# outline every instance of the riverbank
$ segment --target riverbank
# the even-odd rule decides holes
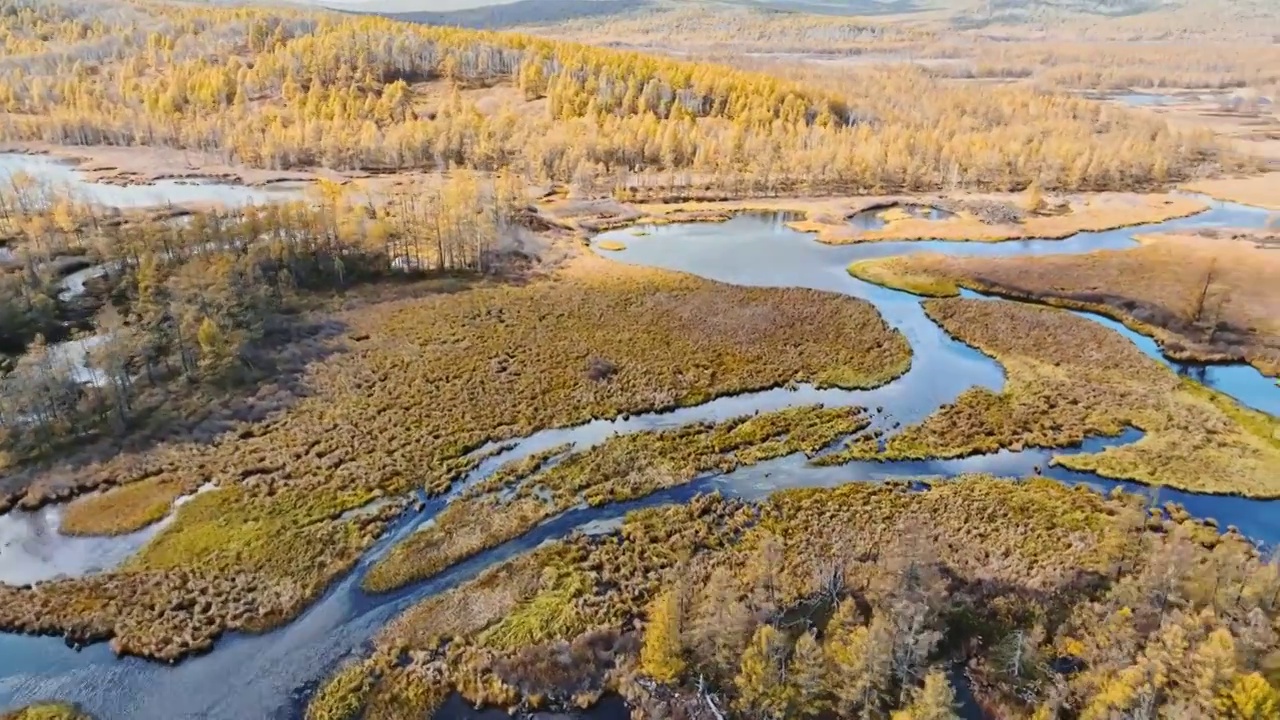
[[[165,180],[196,180],[253,187],[261,187],[282,183],[309,183],[320,179],[343,181],[353,176],[320,168],[316,169],[282,171],[227,164],[214,154],[160,147],[72,146],[38,142],[9,141],[0,144],[0,154],[24,155],[65,164],[83,174],[87,182],[119,186],[146,185]]]
[[[1213,364],[1246,362],[1274,378],[1280,374],[1280,325],[1271,309],[1280,305],[1280,290],[1272,280],[1280,270],[1275,253],[1280,237],[1274,231],[1222,228],[1135,235],[1138,244],[1132,248],[1058,257],[966,258],[931,253],[860,261],[849,265],[849,273],[863,280],[926,296],[957,296],[962,288],[1009,298],[1102,314],[1156,340],[1167,355],[1175,360]]]
[[[738,213],[783,214],[794,231],[812,233],[819,242],[833,245],[907,241],[998,242],[1026,239],[1064,239],[1083,232],[1096,232],[1159,223],[1196,215],[1208,209],[1208,205],[1198,198],[1175,194],[1089,193],[1035,199],[1036,209],[1028,210],[1028,195],[1011,193],[953,193],[854,197],[770,198],[669,203],[631,203],[553,199],[542,203],[541,209],[549,217],[583,233],[596,233],[627,227],[639,228],[693,222],[721,222]]]
[[[1222,178],[1196,181],[1182,186],[1187,191],[1203,194],[1218,200],[1241,203],[1280,212],[1280,172],[1270,172],[1261,175],[1233,178]],[[1277,227],[1280,228],[1280,220],[1277,220]]]

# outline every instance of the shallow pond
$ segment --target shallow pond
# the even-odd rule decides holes
[[[54,189],[70,189],[75,196],[85,201],[108,207],[126,208],[212,202],[227,205],[241,205],[273,202],[298,196],[300,187],[295,184],[279,184],[255,187],[197,180],[163,180],[144,185],[120,185],[92,182],[70,162],[48,156],[11,153],[0,153],[0,183],[8,184],[13,176],[23,173]]]
[[[606,532],[629,510],[687,499],[710,490],[750,499],[762,498],[781,488],[979,472],[1024,477],[1037,471],[1068,483],[1108,490],[1118,486],[1146,493],[1154,504],[1179,501],[1196,516],[1213,517],[1264,543],[1280,543],[1280,521],[1276,503],[1145,488],[1048,466],[1055,451],[1031,450],[953,460],[900,463],[860,463],[834,468],[810,467],[798,455],[713,476],[636,501],[599,508],[577,508],[547,522],[522,537],[463,562],[432,579],[385,595],[369,596],[358,585],[368,567],[397,542],[431,520],[444,501],[431,501],[423,512],[407,516],[357,566],[296,621],[263,636],[233,635],[222,639],[212,653],[169,667],[132,658],[115,659],[104,643],[74,653],[58,639],[0,635],[0,708],[52,697],[77,701],[102,718],[297,718],[318,683],[346,658],[360,655],[387,620],[415,602],[465,581],[493,564],[576,530]],[[885,408],[877,423],[914,422],[973,385],[1001,388],[1004,379],[998,364],[948,337],[924,315],[919,298],[858,281],[844,270],[853,260],[927,250],[986,255],[1062,253],[1131,246],[1133,233],[1188,226],[1261,226],[1266,212],[1222,203],[1203,215],[1157,226],[1082,235],[1063,241],[1024,241],[995,244],[930,242],[825,246],[789,229],[774,216],[740,216],[723,224],[693,224],[647,228],[647,237],[626,229],[599,238],[624,240],[629,249],[609,256],[622,261],[692,272],[713,279],[746,285],[807,287],[859,296],[873,302],[889,324],[902,331],[913,347],[912,367],[903,377],[879,389],[852,392],[803,386],[719,399],[696,407],[538,433],[484,463],[470,479],[482,478],[502,462],[570,441],[581,447],[601,442],[616,433],[654,429],[815,402]],[[1217,373],[1205,381],[1238,397],[1262,392]],[[1116,438],[1091,440],[1075,452],[1093,452],[1112,444],[1133,442],[1141,436],[1133,430]],[[1267,397],[1240,397],[1253,405],[1270,403],[1278,390],[1272,382]],[[1163,360],[1153,342],[1127,332],[1148,353]],[[452,718],[476,717],[459,710]]]
[[[885,207],[871,208],[854,214],[848,221],[850,225],[861,231],[873,231],[885,228],[895,214],[905,218],[938,221],[948,220],[956,217],[955,213],[928,205],[910,204],[896,204]]]

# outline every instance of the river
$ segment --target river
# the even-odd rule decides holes
[[[298,718],[309,694],[343,659],[359,655],[386,621],[413,603],[465,581],[490,566],[578,528],[607,529],[631,509],[687,499],[700,492],[714,491],[759,500],[780,488],[984,471],[1002,475],[1028,475],[1037,466],[1060,481],[1108,490],[1117,486],[1148,494],[1154,502],[1179,501],[1194,515],[1215,518],[1266,544],[1280,542],[1280,515],[1274,502],[1151,489],[1048,466],[1053,450],[1026,450],[957,460],[896,463],[860,463],[834,468],[814,468],[797,455],[696,481],[640,500],[601,508],[570,510],[524,536],[467,560],[434,578],[385,595],[370,596],[358,587],[362,574],[391,547],[433,517],[448,499],[428,502],[424,512],[407,515],[362,561],[294,622],[263,636],[235,634],[222,638],[212,653],[170,667],[133,658],[116,659],[104,643],[74,652],[58,639],[0,635],[0,708],[48,698],[77,701],[102,720],[121,718]],[[909,372],[879,389],[847,391],[802,386],[718,399],[697,407],[540,432],[482,464],[468,480],[480,479],[502,462],[568,441],[585,447],[614,435],[815,402],[886,408],[878,423],[914,423],[974,384],[999,389],[1005,380],[998,364],[948,336],[925,316],[918,297],[858,281],[844,271],[852,260],[923,251],[987,255],[1067,253],[1132,246],[1134,234],[1189,227],[1220,226],[1261,227],[1265,211],[1220,202],[1201,215],[1158,225],[1079,235],[1063,241],[1020,241],[994,244],[924,242],[826,246],[787,228],[779,216],[742,215],[722,224],[685,224],[646,228],[643,238],[628,228],[597,237],[623,241],[628,249],[608,255],[615,260],[690,272],[718,281],[757,286],[797,286],[844,293],[871,301],[891,325],[903,332],[914,350]],[[1280,387],[1245,365],[1206,369],[1205,382],[1250,405],[1273,413],[1280,409]],[[1120,330],[1150,355],[1175,368],[1150,341],[1102,318],[1093,318]],[[1117,438],[1091,440],[1074,452],[1092,452],[1113,444],[1133,442],[1141,435],[1133,430]]]

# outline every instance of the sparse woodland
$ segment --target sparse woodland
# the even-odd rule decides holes
[[[348,666],[317,694],[307,714],[310,720],[423,716],[454,689],[470,700],[525,708],[586,706],[606,692],[623,693],[642,718],[878,718],[934,720],[957,718],[963,690],[969,714],[1016,719],[1215,718],[1262,720],[1280,713],[1275,624],[1280,575],[1248,542],[1187,517],[1178,506],[1150,507],[1145,497],[1067,488],[1049,479],[1015,482],[977,476],[915,489],[852,482],[837,489],[782,491],[757,506],[712,496],[631,514],[619,532],[598,538],[577,536],[497,566],[473,581],[412,607],[384,631],[369,659]]]
[[[88,432],[107,429],[123,434],[142,409],[138,398],[168,379],[178,378],[216,386],[275,374],[268,348],[295,337],[296,312],[306,307],[314,291],[340,291],[370,280],[408,273],[486,273],[518,246],[523,233],[516,220],[525,203],[522,187],[509,175],[492,180],[461,170],[442,182],[420,182],[401,187],[375,203],[355,188],[321,181],[311,198],[228,211],[180,212],[176,211],[108,212],[19,175],[0,194],[0,218],[14,261],[0,276],[0,342],[12,358],[0,398],[0,433],[16,459]],[[100,334],[89,355],[99,387],[87,388],[67,352],[51,353],[48,343],[89,325],[90,314]],[[68,262],[100,270],[86,282],[90,293],[69,292],[63,279]]]

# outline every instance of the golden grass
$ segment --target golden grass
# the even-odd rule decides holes
[[[1267,209],[1280,211],[1280,172],[1272,172],[1254,176],[1207,179],[1184,184],[1183,189],[1192,192],[1201,193],[1219,200],[1239,203]]]
[[[910,362],[908,344],[863,301],[825,292],[732,287],[674,273],[624,266],[585,254],[556,277],[519,286],[490,284],[417,298],[361,305],[336,318],[348,326],[342,350],[308,368],[306,397],[268,421],[242,425],[217,443],[167,446],[144,454],[124,455],[85,471],[87,486],[217,484],[219,489],[197,496],[178,510],[172,523],[121,570],[87,578],[63,580],[28,589],[0,587],[0,628],[29,632],[66,633],[73,639],[113,639],[118,651],[168,659],[208,647],[222,630],[263,630],[293,617],[366,550],[403,505],[394,502],[368,514],[344,517],[344,513],[417,488],[440,494],[480,460],[466,452],[546,428],[706,402],[715,397],[802,382],[871,388],[904,373]],[[132,495],[114,490],[97,501],[109,508]]]
[[[1166,234],[1140,237],[1139,247],[1072,255],[986,258],[923,254],[865,261],[850,266],[850,274],[865,280],[926,296],[956,295],[960,286],[988,293],[1094,312],[1115,318],[1134,330],[1154,337],[1168,355],[1180,360],[1203,362],[1248,362],[1268,375],[1280,375],[1280,282],[1279,238],[1275,233],[1221,230],[1190,234]]]
[[[600,446],[573,454],[542,473],[533,475],[541,464],[539,457],[516,472],[499,473],[502,479],[449,505],[431,524],[408,538],[371,569],[362,582],[367,591],[384,592],[433,575],[481,551],[522,535],[546,520],[581,503],[594,507],[643,497],[656,491],[682,484],[711,471],[724,471],[799,452],[813,453],[868,426],[869,420],[860,409],[807,406],[712,424],[701,424],[668,431],[638,433],[616,437]]]
[[[349,663],[332,676],[320,689],[308,704],[305,714],[305,720],[351,720],[358,717],[375,683],[368,662]]]
[[[927,492],[912,492],[903,485],[852,483],[832,489],[785,490],[756,505],[704,495],[687,504],[632,512],[617,532],[601,537],[578,536],[542,547],[487,570],[474,580],[412,606],[383,630],[365,667],[372,678],[385,658],[410,657],[417,668],[430,667],[432,683],[455,686],[471,702],[512,706],[521,701],[568,703],[583,692],[618,691],[644,716],[658,717],[650,695],[628,678],[639,661],[631,628],[645,627],[647,606],[662,592],[676,592],[684,610],[677,638],[692,679],[700,676],[732,693],[737,664],[708,664],[705,622],[718,633],[743,632],[743,646],[757,624],[811,616],[826,600],[853,597],[870,619],[903,601],[898,591],[906,562],[916,568],[914,591],[939,599],[942,645],[933,662],[967,659],[977,670],[1000,662],[999,643],[1006,634],[1048,615],[1064,619],[1036,641],[1049,658],[1052,646],[1106,639],[1107,625],[1087,621],[1090,612],[1116,610],[1156,617],[1143,583],[1167,577],[1172,606],[1192,613],[1223,601],[1221,613],[1206,612],[1201,621],[1243,633],[1250,611],[1271,619],[1277,611],[1263,588],[1274,588],[1275,575],[1239,535],[1219,535],[1175,506],[1149,512],[1146,498],[1119,492],[1106,495],[1044,479],[1015,481],[971,476],[931,484]],[[343,670],[320,696],[330,698],[347,687],[364,688]],[[1240,658],[1248,670],[1277,645],[1268,634],[1259,652]],[[557,673],[540,672],[539,658],[557,657]],[[971,636],[984,638],[961,655],[948,655]],[[1087,699],[1098,688],[1072,681],[1072,690]],[[746,630],[725,624],[728,617],[749,617]],[[1108,667],[1099,656],[1091,664],[1091,673]],[[717,647],[736,642],[726,633]]]
[[[960,289],[950,277],[924,272],[916,272],[911,269],[908,257],[899,256],[889,258],[864,260],[851,263],[847,269],[850,275],[864,281],[926,297],[952,297],[959,294]]]
[[[1010,302],[954,299],[927,300],[927,313],[953,336],[1001,362],[1008,376],[1002,393],[975,387],[925,420],[889,438],[883,454],[869,441],[854,442],[845,452],[820,459],[832,465],[851,459],[917,459],[961,456],[1028,447],[1070,447],[1093,435],[1114,435],[1131,426],[1147,433],[1140,441],[1091,454],[1057,457],[1054,462],[1073,469],[1093,471],[1105,476],[1197,492],[1233,494],[1264,498],[1280,496],[1280,421],[1242,407],[1212,391],[1179,379],[1173,372],[1148,357],[1120,335],[1089,320],[1055,309]]]
[[[160,520],[169,512],[178,496],[194,491],[182,483],[167,479],[153,478],[76,499],[68,505],[61,521],[60,532],[66,535],[93,536],[106,536],[130,533]]]
[[[613,240],[603,240],[596,243],[596,247],[602,250],[609,251],[622,251],[627,248],[626,244],[622,242]]]

